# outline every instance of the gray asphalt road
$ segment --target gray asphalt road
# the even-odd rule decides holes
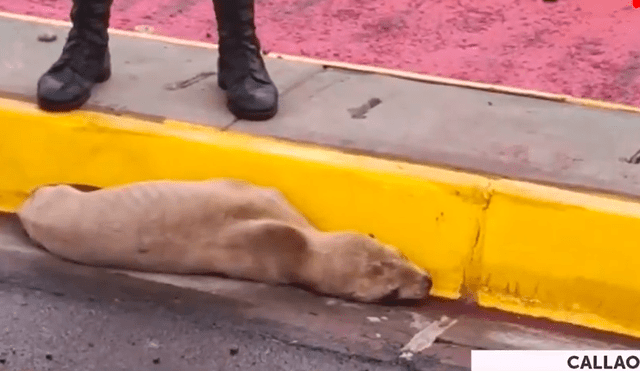
[[[266,321],[244,320],[235,316],[234,303],[213,302],[190,290],[174,288],[164,285],[144,284],[137,287],[99,280],[73,283],[48,275],[41,278],[6,278],[0,282],[0,369],[17,370],[300,370],[463,370],[457,367],[448,366],[422,359],[420,364],[400,360],[384,361],[295,344],[290,335]]]
[[[26,237],[15,217],[0,214],[0,371],[55,370],[297,370],[371,370],[469,371],[471,349],[638,349],[638,341],[546,321],[529,320],[481,309],[458,302],[431,300],[416,306],[389,306],[357,304],[319,296],[297,289],[220,278],[137,273],[83,266],[60,260],[38,248]],[[406,345],[444,317],[454,318],[457,322],[409,360],[399,357]]]

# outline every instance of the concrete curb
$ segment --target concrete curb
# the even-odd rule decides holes
[[[612,196],[578,193],[555,188],[507,180],[494,180],[480,176],[401,162],[348,154],[319,147],[257,137],[169,120],[153,122],[131,117],[84,111],[62,114],[46,114],[30,103],[0,99],[0,210],[13,212],[33,189],[43,184],[60,183],[84,184],[102,187],[152,179],[200,179],[227,177],[242,179],[259,185],[277,187],[319,228],[327,230],[353,230],[370,234],[401,249],[409,258],[432,273],[434,281],[433,295],[452,299],[467,298],[480,305],[640,337],[640,325],[635,310],[640,302],[640,278],[633,269],[640,263],[640,253],[633,238],[640,225],[640,204]]]

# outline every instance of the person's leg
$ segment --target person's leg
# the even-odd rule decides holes
[[[75,109],[84,104],[90,97],[92,87],[97,83],[106,81],[111,75],[110,57],[108,49],[108,27],[112,0],[73,0],[73,6],[71,12],[71,19],[73,26],[69,34],[60,57],[46,73],[39,79],[37,89],[38,103],[42,109],[53,111],[67,111]]]
[[[254,120],[265,120],[274,116],[278,108],[278,92],[266,69],[261,55],[260,44],[256,35],[254,20],[254,0],[213,0],[218,28],[219,40],[218,85],[227,92],[229,110],[239,118]]]

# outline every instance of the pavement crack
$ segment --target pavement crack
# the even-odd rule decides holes
[[[311,94],[307,97],[307,99],[311,99],[328,89],[335,85],[342,83],[350,79],[349,75],[338,79],[330,82],[317,89]]]
[[[163,87],[165,90],[174,91],[187,88],[188,87],[204,80],[212,76],[216,75],[216,72],[201,72],[195,76],[188,79],[175,82],[166,84]]]
[[[477,302],[476,293],[482,284],[482,279],[481,262],[483,253],[484,237],[486,227],[487,211],[491,204],[493,194],[491,190],[493,184],[489,184],[484,193],[484,203],[481,205],[480,214],[477,221],[476,232],[470,251],[467,262],[463,269],[463,276],[460,291],[461,298],[468,302],[473,303]]]
[[[471,344],[471,345],[464,342],[448,340],[439,337],[435,339],[434,344],[438,344],[447,345],[466,348],[471,347],[475,350],[491,350],[491,348],[478,346],[477,344]]]
[[[223,132],[228,130],[236,123],[240,121],[238,118],[234,118],[231,123],[228,124],[221,128],[220,127],[220,131],[224,131]]]
[[[301,86],[308,81],[325,71],[324,69],[319,69],[321,70],[315,70],[311,73],[307,74],[297,81],[291,85],[289,86],[280,93],[281,96],[284,96]]]

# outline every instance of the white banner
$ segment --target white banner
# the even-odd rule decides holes
[[[640,351],[531,351],[507,351],[473,350],[471,356],[471,371],[564,371],[587,370],[640,370]]]

